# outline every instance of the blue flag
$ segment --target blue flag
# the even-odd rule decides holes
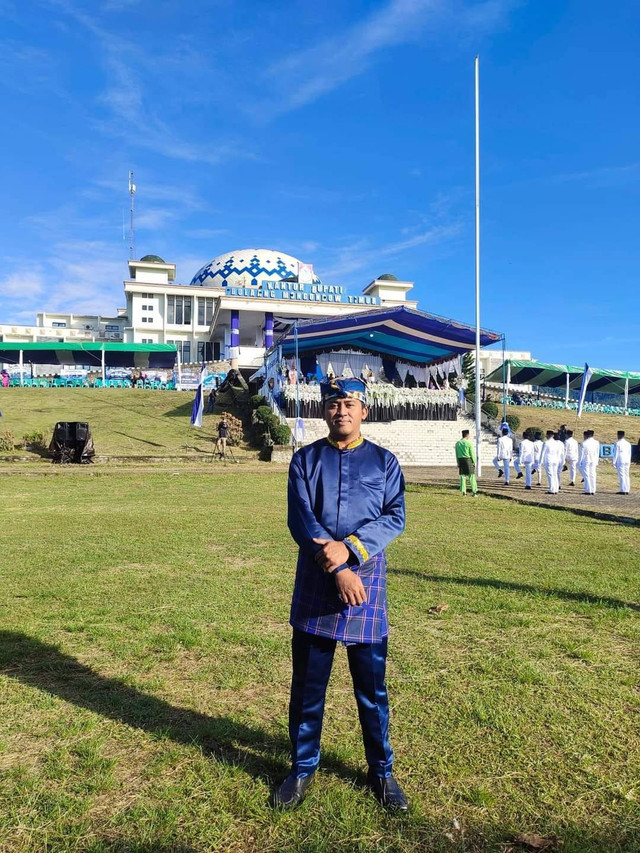
[[[203,361],[198,383],[192,407],[191,420],[191,425],[200,428],[202,425],[202,420],[204,405],[204,380],[207,374],[207,368],[205,363]]]

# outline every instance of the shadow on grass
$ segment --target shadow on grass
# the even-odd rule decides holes
[[[531,594],[551,596],[568,601],[606,606],[613,608],[625,608],[640,612],[640,604],[621,600],[605,596],[592,595],[587,593],[540,587],[492,579],[458,576],[446,576],[427,574],[410,569],[392,568],[388,573],[415,577],[428,582],[451,583],[468,586],[487,587],[506,591],[523,592]]]
[[[166,445],[141,438],[137,436],[133,436],[123,432],[119,431],[114,431],[114,434],[119,435],[140,442],[156,447],[165,447]]]
[[[193,400],[191,396],[187,401],[171,410],[166,411],[161,417],[168,418],[179,417],[181,418],[186,417],[190,417],[193,404]]]
[[[0,630],[0,672],[28,686],[42,690],[108,718],[147,732],[159,738],[168,738],[178,743],[199,748],[203,753],[229,765],[238,765],[255,778],[270,780],[284,776],[290,767],[284,757],[289,755],[290,743],[286,737],[240,723],[229,717],[211,717],[195,711],[175,706],[126,684],[121,680],[104,676],[63,652],[59,648],[18,632]],[[324,768],[342,778],[364,785],[365,775],[346,765],[326,751],[323,756]]]

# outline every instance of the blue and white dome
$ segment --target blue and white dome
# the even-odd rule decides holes
[[[305,264],[289,254],[273,250],[265,249],[247,248],[219,255],[199,270],[191,281],[191,285],[226,287],[227,286],[259,286],[262,281],[286,280],[298,281],[300,266]],[[314,273],[313,281],[319,283],[319,279]]]

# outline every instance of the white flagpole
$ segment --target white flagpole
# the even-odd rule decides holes
[[[476,435],[476,462],[477,476],[481,476],[482,471],[480,451],[481,425],[480,345],[480,135],[479,112],[479,57],[475,56],[475,190],[476,194],[475,207],[475,313],[476,320],[475,357],[475,413]]]

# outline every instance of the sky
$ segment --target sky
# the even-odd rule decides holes
[[[216,255],[242,247],[279,249],[312,264],[324,283],[344,285],[354,295],[383,272],[416,282],[412,294],[424,311],[475,323],[474,56],[480,56],[481,150],[481,324],[505,335],[507,349],[524,350],[545,361],[640,370],[640,108],[640,30],[635,0],[604,4],[597,0],[286,0],[18,0],[0,0],[0,114],[2,118],[0,241],[0,322],[33,323],[38,310],[111,314],[124,303],[122,282],[128,275],[128,171],[133,170],[136,184],[135,257],[153,253],[177,264],[177,281],[187,284],[198,269]]]

